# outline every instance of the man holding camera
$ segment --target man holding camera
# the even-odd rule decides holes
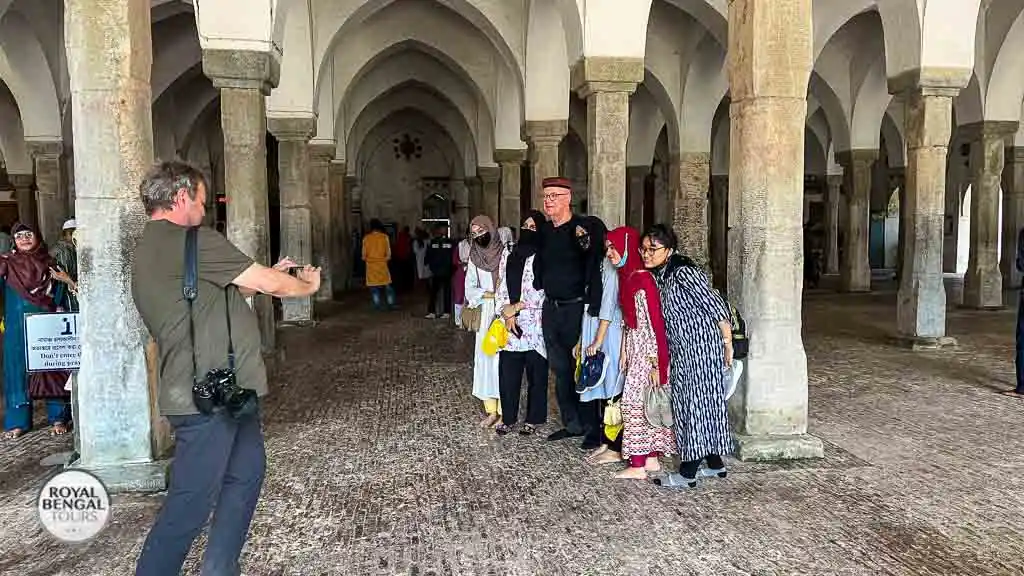
[[[257,317],[244,298],[259,293],[280,297],[303,297],[316,293],[320,285],[320,269],[304,265],[293,278],[286,270],[297,266],[285,258],[271,269],[254,262],[213,229],[203,226],[208,182],[199,170],[183,162],[163,162],[151,169],[140,186],[141,199],[150,218],[137,245],[132,275],[132,295],[142,318],[159,349],[159,408],[175,431],[175,451],[167,497],[137,561],[137,576],[178,575],[195,538],[210,519],[209,535],[201,575],[239,575],[239,558],[260,493],[265,469],[264,443],[259,414],[260,399],[268,392]]]

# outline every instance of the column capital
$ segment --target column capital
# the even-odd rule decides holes
[[[1007,146],[1004,151],[1006,163],[1024,164],[1024,147],[1020,146]]]
[[[315,133],[316,127],[316,118],[308,116],[278,117],[268,116],[267,121],[268,130],[272,135],[280,141],[309,141]]]
[[[568,132],[568,119],[560,120],[527,120],[522,128],[522,132],[521,137],[533,144],[549,144],[558,145]]]
[[[33,174],[8,174],[8,180],[15,189],[30,189],[34,183],[34,178]]]
[[[335,158],[336,146],[334,143],[321,141],[317,142],[310,142],[309,147],[309,151],[311,160],[323,164],[329,163]]]
[[[499,149],[494,151],[493,156],[496,163],[503,164],[522,164],[527,159],[527,149]]]
[[[204,49],[202,53],[202,65],[204,74],[211,80],[215,88],[260,89],[266,96],[280,83],[280,63],[277,57],[268,52],[222,49]]]
[[[1014,136],[1017,132],[1019,128],[1019,123],[1014,121],[981,121],[958,126],[957,131],[964,137],[969,140],[979,140],[988,138],[1003,139],[1008,139]]]
[[[924,67],[909,70],[888,79],[888,87],[890,94],[896,94],[912,92],[918,92],[926,96],[937,96],[954,97],[958,95],[961,89],[967,86],[973,73],[973,69],[969,68]]]
[[[477,174],[482,183],[488,184],[494,184],[500,181],[500,176],[501,174],[500,167],[496,166],[478,166],[477,170]]]
[[[593,93],[604,92],[620,92],[633,93],[639,83],[643,82],[645,71],[643,58],[604,56],[582,57],[574,66],[571,72],[571,85],[581,98],[586,98]]]
[[[879,158],[879,152],[877,149],[853,149],[835,153],[836,163],[844,167],[844,171],[849,167],[859,163],[873,163]]]
[[[28,153],[31,158],[41,157],[58,157],[63,154],[63,144],[61,140],[55,141],[26,141],[26,145]]]

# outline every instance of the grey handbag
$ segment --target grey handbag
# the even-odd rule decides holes
[[[656,386],[648,384],[644,391],[644,405],[645,415],[651,426],[658,428],[671,428],[674,424],[671,402],[671,394],[669,386]]]

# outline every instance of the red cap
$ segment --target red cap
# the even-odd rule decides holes
[[[562,177],[550,177],[542,180],[542,188],[563,188],[572,191],[572,184],[569,179]]]

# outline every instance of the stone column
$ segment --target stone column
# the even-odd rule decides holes
[[[970,243],[969,262],[964,281],[963,304],[968,307],[979,309],[996,309],[1003,307],[1003,286],[999,263],[999,221],[1001,181],[1004,165],[1004,148],[1006,141],[1016,133],[1018,127],[1016,122],[985,122],[960,127],[971,140],[970,166],[972,177]]]
[[[890,189],[897,191],[899,210],[898,226],[896,275],[897,285],[901,280],[902,276],[901,272],[903,259],[906,230],[906,223],[907,199],[906,190],[905,169],[901,167],[898,167],[889,169],[889,175]]]
[[[469,217],[470,221],[477,216],[485,212],[485,208],[483,204],[483,191],[481,178],[473,176],[465,178],[465,181],[468,191]]]
[[[869,252],[870,232],[870,204],[873,166],[878,156],[878,150],[860,149],[836,153],[838,163],[843,166],[847,192],[847,226],[844,239],[844,258],[840,265],[841,285],[843,292],[869,292],[871,288],[871,272]]]
[[[311,204],[312,238],[312,259],[315,265],[322,269],[321,287],[315,296],[317,301],[328,301],[333,299],[334,264],[332,203],[330,171],[330,163],[334,156],[336,146],[332,143],[309,145],[310,166],[309,181]]]
[[[825,219],[826,234],[825,243],[825,275],[831,275],[839,274],[838,239],[839,204],[842,196],[841,191],[844,176],[829,174],[827,178],[827,194],[825,206],[826,210]]]
[[[727,291],[728,233],[729,228],[728,215],[728,203],[729,187],[727,175],[718,175],[711,177],[711,195],[709,204],[710,256],[713,283],[724,295]]]
[[[354,225],[350,198],[351,191],[346,187],[346,161],[333,159],[327,164],[328,207],[325,216],[327,223],[325,227],[326,241],[329,245],[329,262],[331,273],[331,297],[336,298],[349,288],[352,271],[351,250],[352,242],[350,238],[352,231],[359,228]]]
[[[517,231],[520,225],[521,195],[520,191],[522,178],[521,167],[526,158],[526,150],[515,149],[495,150],[494,159],[499,163],[501,174],[500,197],[500,225],[509,227]]]
[[[807,434],[808,408],[807,362],[802,341],[802,222],[807,82],[811,71],[812,35],[811,0],[731,0],[729,4],[729,63],[731,106],[730,192],[737,191],[741,251],[729,256],[738,260],[739,285],[729,291],[739,296],[735,302],[746,318],[751,339],[745,382],[733,397],[730,408],[737,431],[738,456],[745,460],[756,460],[822,457],[822,441]]]
[[[532,165],[532,172],[531,209],[543,211],[543,191],[540,183],[546,178],[562,175],[559,160],[559,146],[568,131],[568,119],[562,120],[526,121],[523,131],[523,138],[529,142],[529,158]]]
[[[149,337],[133,302],[129,272],[132,268],[134,249],[147,218],[138,197],[139,184],[153,161],[151,94],[152,43],[149,0],[66,0],[65,5],[65,37],[70,84],[76,169],[79,252],[88,256],[79,261],[81,365],[75,380],[78,409],[75,434],[80,438],[78,459],[70,465],[94,472],[111,491],[160,491],[166,487],[166,463],[157,462],[153,447],[166,445],[165,439],[156,438],[153,414],[158,410],[149,386],[145,349]]]
[[[9,174],[8,178],[15,190],[14,196],[17,202],[18,214],[18,220],[34,227],[38,227],[38,222],[36,210],[36,199],[33,193],[34,178],[33,174]]]
[[[1016,267],[1016,255],[1019,248],[1017,242],[1019,232],[1024,225],[1024,147],[1010,147],[1005,150],[1005,166],[1003,176],[1002,250],[1000,265],[1004,289],[1019,289],[1022,284],[1022,276]]]
[[[499,189],[501,181],[501,170],[499,166],[491,167],[481,166],[476,170],[481,183],[481,205],[482,213],[488,215],[497,226],[499,221],[499,210],[500,194]]]
[[[69,215],[66,189],[63,183],[63,144],[59,141],[51,142],[27,142],[28,150],[33,160],[35,168],[37,216],[42,237],[51,246],[60,239],[62,232],[62,225]]]
[[[453,237],[461,237],[466,234],[469,224],[471,216],[470,205],[470,193],[468,188],[465,180],[452,182],[452,190],[454,205],[454,211],[452,216]]]
[[[280,257],[289,256],[301,265],[313,263],[312,220],[310,185],[309,141],[316,129],[315,118],[275,117],[268,119],[268,128],[278,141],[278,155],[280,202]],[[289,324],[304,324],[313,322],[312,297],[282,299],[282,322]]]
[[[572,72],[572,86],[587,103],[588,135],[588,167],[589,171],[587,213],[602,219],[609,229],[624,225],[626,220],[626,145],[629,134],[629,98],[644,77],[644,64],[642,58],[588,57],[579,61]]]
[[[945,337],[946,319],[946,293],[943,279],[942,256],[947,155],[951,131],[952,100],[959,92],[957,85],[944,70],[919,70],[912,75],[890,79],[890,92],[902,93],[905,106],[907,160],[906,173],[906,229],[903,249],[900,287],[897,302],[898,335],[913,348],[931,348],[956,341]]]
[[[266,154],[266,136],[267,126],[265,98],[279,81],[279,64],[270,53],[229,50],[203,50],[203,71],[220,93],[221,122],[224,142],[224,170],[227,219],[227,237],[240,250],[260,264],[270,265],[268,224],[269,212]],[[276,342],[274,313],[271,298],[265,295],[258,295],[253,298],[253,305],[259,319],[264,354],[274,352]]]
[[[334,161],[331,168],[332,184],[336,177],[341,189],[334,192],[343,199],[345,217],[348,224],[343,236],[339,233],[339,242],[338,249],[344,252],[343,261],[346,270],[339,276],[345,280],[345,286],[350,287],[354,284],[352,279],[355,275],[357,260],[361,257],[356,253],[361,247],[361,237],[366,231],[363,221],[360,183],[357,177],[347,175],[347,166],[344,162]]]
[[[710,152],[684,152],[671,160],[670,174],[673,199],[673,226],[678,237],[680,251],[710,272],[710,260],[708,250],[709,223],[708,216],[708,200],[710,184]]]
[[[627,169],[627,194],[628,208],[626,224],[639,230],[642,230],[644,226],[643,217],[646,178],[650,172],[650,167],[646,166],[629,166]]]

